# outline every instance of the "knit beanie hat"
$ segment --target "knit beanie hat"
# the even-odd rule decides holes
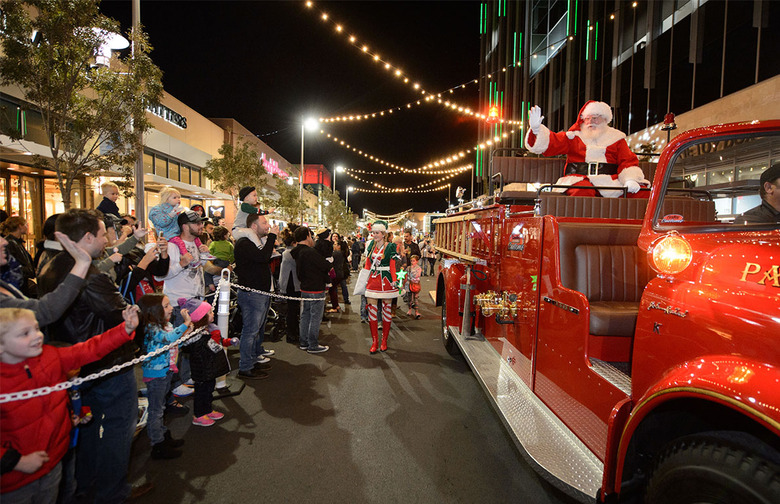
[[[256,190],[257,189],[253,186],[245,186],[240,189],[238,194],[240,202],[241,201],[242,201],[252,192]]]
[[[197,322],[209,313],[212,308],[210,304],[202,300],[194,299],[179,298],[177,301],[180,309],[187,309],[193,322]]]

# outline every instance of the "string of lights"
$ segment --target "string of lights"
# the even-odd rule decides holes
[[[396,175],[400,172],[394,171],[374,171],[364,170],[349,168],[343,168],[348,173],[350,172],[355,173],[371,175]],[[461,167],[457,167],[444,170],[427,171],[418,173],[424,175],[436,175],[457,173],[465,170]]]
[[[409,76],[399,67],[385,60],[365,43],[359,42],[356,35],[352,34],[347,37],[350,44],[375,62],[382,65],[395,78],[410,86],[413,91],[425,96],[425,100],[406,103],[405,105],[368,113],[358,113],[347,115],[319,118],[324,123],[361,121],[382,116],[406,109],[410,109],[416,105],[421,105],[425,102],[439,104],[453,111],[480,119],[488,119],[487,115],[476,112],[451,100],[442,99],[442,93],[454,93],[454,89],[463,88],[470,84],[478,84],[480,80],[494,80],[494,75],[490,73],[435,94],[427,92],[419,82],[412,82]],[[341,24],[331,19],[327,12],[320,9],[315,9],[313,0],[307,0],[304,5],[309,9],[314,9],[318,11],[322,21],[332,25],[336,34],[341,35],[346,35],[346,28]],[[529,58],[536,59],[540,54],[544,55],[549,50],[553,51],[562,46],[565,42],[574,40],[575,35],[570,35],[559,40],[552,42],[546,47],[536,48]],[[522,125],[521,121],[501,118],[499,113],[499,117],[493,118],[494,122],[513,125]],[[522,63],[522,59],[509,66],[501,68],[501,73],[506,73],[508,69],[520,67]],[[636,8],[637,2],[632,2],[632,7]],[[612,14],[609,19],[614,20],[616,15]]]
[[[370,181],[353,174],[348,174],[353,178],[368,185],[371,185],[386,192],[410,192],[414,190],[423,189],[454,177],[469,170],[473,169],[473,165],[469,164],[459,168],[459,171],[432,181],[408,187],[397,187],[391,188],[374,181]]]
[[[454,153],[416,169],[411,169],[397,165],[355,147],[344,140],[320,129],[320,133],[324,135],[338,145],[372,161],[402,173],[425,174],[438,174],[430,171],[431,170],[456,162],[472,152],[479,149],[484,149],[499,141],[516,133],[521,128],[517,128],[507,131],[471,148]]]
[[[407,216],[413,209],[411,208],[404,211],[395,214],[391,214],[385,215],[376,213],[372,211],[365,209],[365,215],[373,220],[384,220],[388,221],[397,219],[401,219]]]
[[[427,193],[436,192],[445,189],[449,188],[452,184],[445,184],[438,187],[421,190],[409,190],[404,192],[415,194]],[[390,191],[378,189],[376,190],[371,189],[359,188],[355,187],[352,192],[362,192],[372,194],[392,194],[392,192]]]

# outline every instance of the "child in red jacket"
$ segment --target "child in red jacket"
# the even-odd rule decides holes
[[[61,460],[67,451],[72,423],[68,405],[68,392],[63,390],[44,395],[0,404],[0,490],[2,503],[28,502],[33,495],[42,502],[52,502],[56,500],[61,474]],[[0,390],[5,394],[52,386],[67,379],[68,372],[105,356],[115,349],[133,339],[138,322],[137,307],[131,306],[123,311],[124,323],[84,342],[69,347],[57,348],[43,344],[43,338],[33,311],[17,308],[0,308]]]

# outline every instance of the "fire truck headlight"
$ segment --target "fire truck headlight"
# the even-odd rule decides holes
[[[650,266],[658,273],[664,275],[671,275],[679,273],[683,271],[688,267],[692,260],[692,250],[689,242],[675,231],[671,232],[655,240],[648,249],[648,260]]]

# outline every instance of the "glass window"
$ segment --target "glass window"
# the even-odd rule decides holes
[[[196,168],[192,168],[191,171],[191,184],[197,186],[201,186],[201,174],[200,170]]]
[[[173,161],[169,160],[168,163],[168,178],[178,181],[179,179],[180,166],[178,162]]]
[[[181,182],[189,184],[190,182],[190,167],[186,165],[182,164],[180,170],[180,180]]]
[[[143,156],[144,173],[154,174],[154,157],[150,154],[145,152]]]
[[[675,155],[663,186],[663,193],[652,223],[657,230],[678,229],[703,232],[730,230],[744,230],[746,226],[772,226],[774,223],[748,222],[751,217],[741,217],[744,213],[761,204],[758,180],[760,176],[771,164],[765,160],[776,159],[780,150],[780,134],[757,134],[742,133],[722,136],[718,138],[694,141]],[[694,186],[678,184],[681,179],[693,182]],[[707,174],[706,185],[700,183],[703,171]],[[735,168],[733,160],[739,160]]]
[[[167,159],[156,154],[155,159],[155,174],[159,176],[168,178],[168,170]]]

